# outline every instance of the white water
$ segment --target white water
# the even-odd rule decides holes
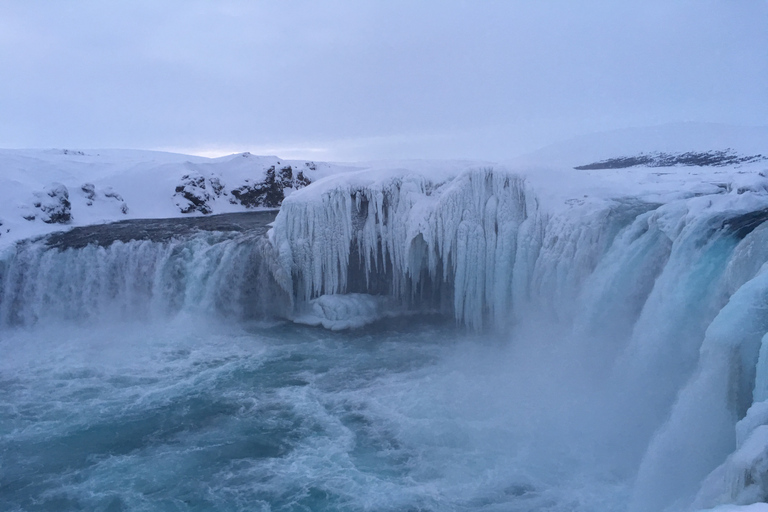
[[[287,200],[265,247],[244,235],[200,234],[174,241],[116,243],[107,248],[51,250],[37,242],[5,257],[1,308],[3,353],[14,355],[3,364],[3,407],[11,412],[0,442],[20,461],[44,446],[40,425],[66,444],[71,429],[88,438],[102,404],[111,429],[133,425],[132,406],[140,418],[156,417],[136,400],[153,396],[169,404],[205,395],[206,403],[235,404],[221,413],[189,405],[195,420],[180,444],[177,429],[186,434],[183,409],[165,424],[130,433],[119,456],[151,463],[158,478],[155,488],[140,479],[132,462],[116,466],[112,445],[89,452],[70,480],[51,484],[49,461],[33,467],[25,487],[14,487],[13,469],[2,468],[8,507],[28,508],[27,490],[40,487],[88,508],[86,496],[112,496],[97,505],[151,510],[217,507],[274,510],[682,510],[758,502],[766,498],[764,430],[768,415],[760,413],[768,396],[766,361],[768,230],[761,226],[768,199],[752,192],[692,197],[661,205],[626,199],[555,213],[543,211],[529,185],[515,176],[481,169],[441,186],[419,177],[398,176],[359,186],[329,186],[322,195],[297,192]],[[425,323],[410,315],[393,330],[381,324],[347,333],[247,322],[272,317],[301,318],[319,304],[337,321],[360,324],[337,316],[363,312],[373,320],[384,316],[376,308],[442,313],[442,324]],[[173,473],[164,459],[252,438],[261,439],[258,450],[212,456],[218,470]],[[278,403],[243,420],[246,403]],[[137,375],[129,395],[107,383]],[[336,293],[386,294],[386,299],[349,295],[349,300],[329,298]],[[110,495],[110,481],[137,494]],[[45,416],[52,403],[58,403],[60,416]],[[203,482],[205,493],[178,479]],[[136,320],[152,322],[134,332]],[[75,394],[56,395],[61,385]]]

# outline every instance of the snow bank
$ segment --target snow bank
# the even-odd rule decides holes
[[[186,155],[147,151],[115,150],[0,150],[0,249],[21,239],[71,227],[135,218],[166,218],[217,213],[228,213],[254,209],[279,207],[285,195],[329,174],[350,171],[353,167],[308,161],[294,161],[245,153],[213,159]]]

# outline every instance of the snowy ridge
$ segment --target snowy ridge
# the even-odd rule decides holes
[[[138,218],[169,218],[193,215],[227,213],[278,207],[283,198],[294,190],[330,174],[349,171],[352,167],[318,162],[285,160],[272,156],[257,156],[245,153],[216,158],[137,150],[0,150],[0,250],[22,239],[73,227]]]

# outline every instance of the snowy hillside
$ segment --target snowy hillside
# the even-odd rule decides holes
[[[12,241],[70,227],[135,218],[162,218],[242,211],[278,207],[285,195],[329,174],[347,171],[347,167],[307,161],[290,161],[268,156],[256,156],[244,153],[212,159],[187,155],[147,151],[125,150],[0,150],[0,247],[8,246]]]

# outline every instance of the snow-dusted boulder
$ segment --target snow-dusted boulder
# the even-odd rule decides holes
[[[86,183],[81,186],[81,190],[84,194],[86,198],[86,204],[91,207],[96,196],[95,185],[91,183]]]
[[[121,195],[114,191],[111,187],[108,187],[103,190],[103,194],[105,198],[110,199],[119,203],[119,206],[121,213],[126,214],[128,213],[128,207],[125,201]]]
[[[187,174],[181,177],[181,182],[176,186],[174,196],[174,202],[181,212],[185,214],[189,213],[198,212],[205,214],[209,214],[214,211],[209,203],[217,196],[221,194],[223,187],[220,180],[216,179],[215,185],[208,180],[201,174],[196,172]]]
[[[29,213],[24,216],[27,220],[33,220],[38,217],[44,222],[50,224],[58,223],[65,224],[72,220],[71,207],[68,190],[66,186],[60,183],[51,183],[41,192],[34,193],[33,207],[40,212]]]
[[[112,202],[116,202],[121,213],[125,215],[129,210],[127,204],[121,195],[116,192],[110,187],[107,187],[101,191],[101,196]],[[91,183],[86,183],[81,186],[81,191],[85,197],[87,206],[92,206],[97,199],[98,195],[95,185]]]

